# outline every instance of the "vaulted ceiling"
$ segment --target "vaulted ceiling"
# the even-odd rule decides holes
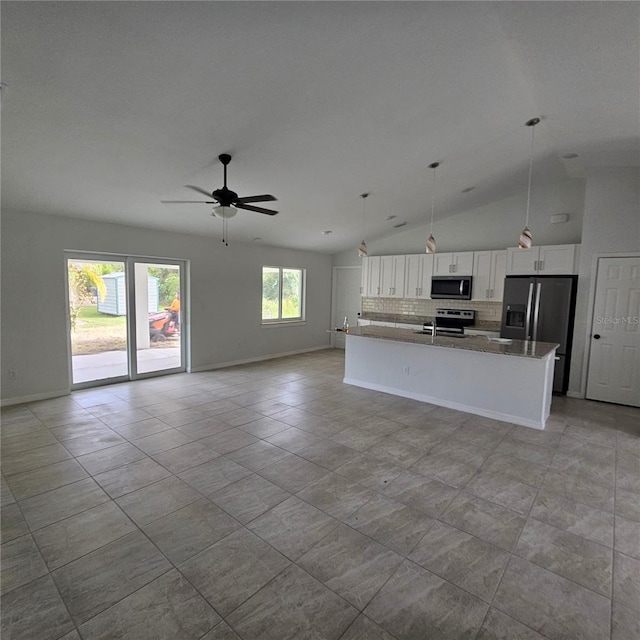
[[[222,185],[221,153],[232,154],[228,185],[242,196],[272,192],[277,198],[275,218],[242,211],[230,223],[232,239],[334,253],[358,244],[364,231],[360,194],[368,191],[365,231],[369,238],[393,232],[388,215],[414,226],[427,222],[431,203],[431,162],[440,161],[436,218],[457,213],[521,192],[526,188],[530,133],[524,122],[534,116],[543,117],[536,130],[535,178],[538,184],[583,176],[588,167],[639,165],[640,64],[639,3],[622,2],[4,2],[2,6],[2,207],[220,237],[222,226],[207,204],[165,205],[159,201],[199,199],[182,185],[195,184],[214,190]]]

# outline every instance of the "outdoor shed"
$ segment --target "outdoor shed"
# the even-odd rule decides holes
[[[126,295],[125,276],[124,272],[115,272],[101,276],[106,288],[106,293],[102,301],[98,295],[97,308],[98,312],[109,315],[118,316],[122,316],[126,315]],[[158,278],[154,276],[148,275],[148,313],[158,312],[159,295],[158,290]]]

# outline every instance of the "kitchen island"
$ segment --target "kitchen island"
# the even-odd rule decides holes
[[[558,344],[515,340],[504,343],[481,336],[450,337],[425,335],[411,330],[370,326],[364,326],[349,331],[346,336],[345,370],[344,383],[418,400],[482,416],[538,429],[544,429],[550,412],[555,356]]]

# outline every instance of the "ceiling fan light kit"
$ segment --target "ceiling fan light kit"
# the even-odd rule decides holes
[[[519,236],[518,247],[522,249],[530,249],[532,246],[532,235],[528,226],[529,224],[530,200],[531,191],[532,171],[534,152],[534,127],[540,122],[540,118],[536,117],[527,121],[525,125],[531,128],[530,161],[529,162],[528,187],[525,220],[525,225]]]

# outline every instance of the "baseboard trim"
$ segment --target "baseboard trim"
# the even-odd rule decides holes
[[[585,395],[583,393],[574,391],[567,391],[566,396],[571,398],[580,399],[585,399]]]
[[[324,350],[334,348],[330,345],[320,346],[268,355],[220,363],[198,367],[192,367],[190,371],[191,373],[195,373],[208,371],[240,365],[264,361],[311,352]]]
[[[344,378],[343,382],[354,386],[387,393],[398,396],[416,400],[452,409],[479,416],[528,427],[539,430],[544,430],[545,425],[535,421],[526,419],[518,416],[478,408],[429,396],[424,394],[416,393],[381,385]]]
[[[189,373],[196,373],[263,361],[329,349],[333,349],[332,345],[324,345],[314,347],[267,355],[204,366],[190,369]],[[0,407],[10,406],[65,396],[71,394],[71,389],[67,389],[54,391],[40,394],[36,394],[11,398],[5,398],[0,400]]]
[[[0,402],[0,406],[2,407],[38,401],[51,399],[70,395],[71,390],[67,388],[68,389],[38,394],[9,398],[3,398]]]

